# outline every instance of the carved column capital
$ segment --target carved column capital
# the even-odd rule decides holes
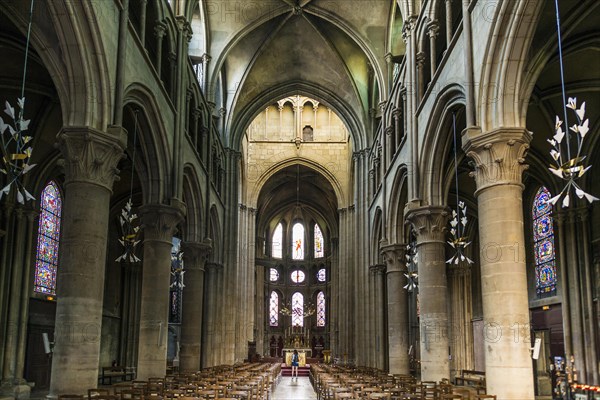
[[[407,271],[405,263],[406,245],[404,244],[389,244],[391,245],[380,246],[380,253],[383,255],[385,263],[387,264],[387,272],[405,272]]]
[[[498,185],[522,185],[522,173],[529,167],[525,162],[525,156],[531,140],[531,133],[523,128],[503,128],[481,134],[479,129],[468,129],[463,132],[463,148],[468,156],[475,161],[475,170],[469,174],[475,178],[477,187],[475,195],[487,188]]]
[[[432,20],[428,22],[427,27],[427,33],[430,38],[436,38],[439,32],[439,24],[437,20]]]
[[[116,167],[118,162],[123,158],[127,134],[123,127],[108,127],[108,133],[88,127],[63,127],[57,137],[58,142],[54,145],[61,151],[64,158],[61,162],[65,169],[65,186],[77,182],[83,182],[97,185],[111,191],[114,182],[117,178],[119,171]]]
[[[425,63],[426,57],[426,53],[422,51],[418,51],[416,55],[416,59],[417,67],[419,68],[423,68]]]
[[[369,271],[374,274],[377,275],[381,275],[385,273],[386,271],[386,265],[384,264],[377,264],[369,266]]]
[[[160,39],[163,38],[166,32],[167,27],[165,23],[158,21],[157,21],[155,26],[154,27],[154,33],[156,37]]]
[[[180,202],[176,202],[172,205],[155,204],[143,205],[139,210],[142,222],[141,226],[144,234],[144,242],[149,240],[170,243],[172,242],[172,238],[177,229],[177,225],[182,221],[185,215],[185,205]]]
[[[447,207],[441,206],[426,206],[410,209],[406,214],[406,219],[412,226],[415,232],[418,244],[429,242],[445,242],[445,234],[449,218],[449,211]]]
[[[416,16],[412,16],[408,18],[404,21],[404,22],[402,30],[402,37],[406,44],[412,34],[415,27],[416,22],[417,18]]]
[[[184,264],[186,270],[197,270],[204,271],[204,267],[207,260],[209,256],[212,251],[212,240],[206,239],[202,242],[182,242],[181,245],[183,253]]]

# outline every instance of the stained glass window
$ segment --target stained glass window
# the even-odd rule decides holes
[[[303,243],[304,235],[304,227],[301,223],[297,223],[293,225],[292,234],[292,258],[295,260],[300,260],[304,259],[304,241]]]
[[[270,299],[269,316],[270,326],[274,327],[278,326],[279,308],[279,297],[277,293],[278,292],[273,291],[271,294]]]
[[[305,278],[305,275],[303,271],[299,270],[296,270],[292,272],[291,276],[292,282],[296,283],[300,283],[304,282]]]
[[[320,282],[325,282],[326,280],[326,270],[323,268],[319,270],[317,274],[317,280]]]
[[[297,292],[292,295],[292,326],[303,326],[304,314],[304,299],[302,293]]]
[[[532,209],[533,231],[534,255],[535,262],[536,290],[539,295],[555,292],[556,288],[557,279],[555,259],[554,236],[553,226],[552,207],[549,201],[551,195],[548,189],[544,187],[540,187],[535,196]]]
[[[325,298],[324,291],[323,293],[322,291],[318,293],[317,298],[317,326],[320,327],[324,327],[325,325]]]
[[[62,206],[62,199],[57,185],[54,181],[50,181],[41,193],[40,212],[38,232],[35,274],[34,291],[40,293],[50,295],[55,295],[56,285],[56,277],[58,262],[58,256]]]
[[[322,232],[318,224],[315,224],[314,229],[314,257],[316,258],[320,258],[324,257],[324,241]]]
[[[282,250],[283,232],[283,228],[281,223],[279,223],[276,228],[273,235],[272,244],[272,257],[281,259],[282,257]]]
[[[171,261],[171,271],[170,294],[170,304],[169,323],[181,323],[182,309],[182,295],[184,284],[184,273],[183,254],[181,250],[181,239],[174,237],[172,238]]]
[[[279,278],[279,273],[277,269],[275,268],[270,268],[270,281],[272,282],[276,282]]]

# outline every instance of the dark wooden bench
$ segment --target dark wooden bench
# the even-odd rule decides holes
[[[486,384],[485,373],[484,371],[468,370],[461,370],[460,376],[455,377],[455,385],[466,386],[470,386],[476,388],[478,394],[483,392],[485,395]]]
[[[106,381],[107,379],[110,386],[113,383],[112,378],[118,378],[122,381],[133,380],[135,377],[135,373],[133,367],[113,366],[108,367],[102,367],[100,377],[102,385],[107,385]]]

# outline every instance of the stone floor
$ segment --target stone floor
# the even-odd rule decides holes
[[[317,397],[308,377],[281,377],[280,381],[271,395],[271,400],[316,400]]]

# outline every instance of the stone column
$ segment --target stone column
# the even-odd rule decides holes
[[[425,84],[425,69],[424,71],[425,66],[426,56],[425,52],[419,51],[416,55],[417,79],[417,102],[418,104],[423,97],[426,89]]]
[[[25,237],[27,225],[25,221],[24,211],[22,205],[17,205],[14,212],[15,216],[14,243],[12,247],[13,256],[11,265],[9,266],[11,279],[8,283],[8,298],[6,336],[4,343],[5,348],[3,372],[2,377],[2,386],[11,386],[18,383],[16,373],[17,343],[19,335],[19,329],[20,305],[19,298],[21,293],[21,289],[23,269],[23,260],[25,245]]]
[[[163,377],[166,372],[170,282],[172,238],[177,228],[177,224],[184,218],[185,206],[173,199],[172,205],[153,204],[140,207],[140,212],[144,239],[143,244],[143,263],[138,354],[137,380],[146,380],[151,377]]]
[[[145,48],[146,21],[147,0],[140,0],[139,7],[140,16],[139,20],[140,22],[139,31],[139,35],[140,41]]]
[[[449,380],[449,353],[447,299],[447,285],[445,255],[445,234],[448,218],[447,208],[440,206],[426,206],[408,210],[405,217],[413,226],[416,236],[416,245],[418,249],[420,316],[421,381],[439,381],[445,378]]]
[[[437,65],[437,50],[436,41],[439,31],[439,23],[435,20],[433,20],[428,23],[427,28],[427,33],[430,39],[430,65],[431,79],[433,80],[434,75],[436,71]]]
[[[446,49],[448,49],[452,40],[453,32],[453,27],[452,2],[453,0],[445,0],[446,20]]]
[[[158,76],[161,77],[162,61],[162,43],[164,36],[166,32],[166,24],[161,22],[157,22],[154,28],[154,32],[156,39],[156,55],[155,66]]]
[[[465,130],[463,134],[463,148],[476,164],[474,174],[477,187],[475,194],[478,201],[479,230],[481,249],[481,272],[487,391],[504,400],[534,399],[533,373],[530,349],[530,327],[525,258],[522,195],[522,173],[525,168],[524,159],[532,135],[523,128],[503,128],[483,134],[474,129]]]
[[[55,326],[55,343],[52,361],[52,370],[49,399],[66,393],[83,394],[97,386],[104,287],[109,208],[112,185],[118,172],[116,165],[122,157],[126,144],[126,133],[121,127],[113,127],[104,132],[87,127],[64,127],[58,135],[58,147],[64,157],[65,177],[65,196],[62,220],[62,236],[57,281],[57,300]]]
[[[185,371],[194,372],[200,370],[203,312],[204,276],[204,266],[208,255],[212,248],[210,242],[199,243],[187,242],[183,242],[182,245],[185,274],[185,287],[183,291],[181,337],[180,370]]]
[[[406,284],[406,278],[404,274],[408,271],[405,264],[405,251],[406,245],[396,244],[381,246],[381,252],[384,256],[387,267],[387,299],[388,321],[388,347],[389,369],[389,374],[409,374],[409,360],[408,349],[409,345],[408,330],[409,323],[408,316],[408,297],[407,290],[403,288]]]

